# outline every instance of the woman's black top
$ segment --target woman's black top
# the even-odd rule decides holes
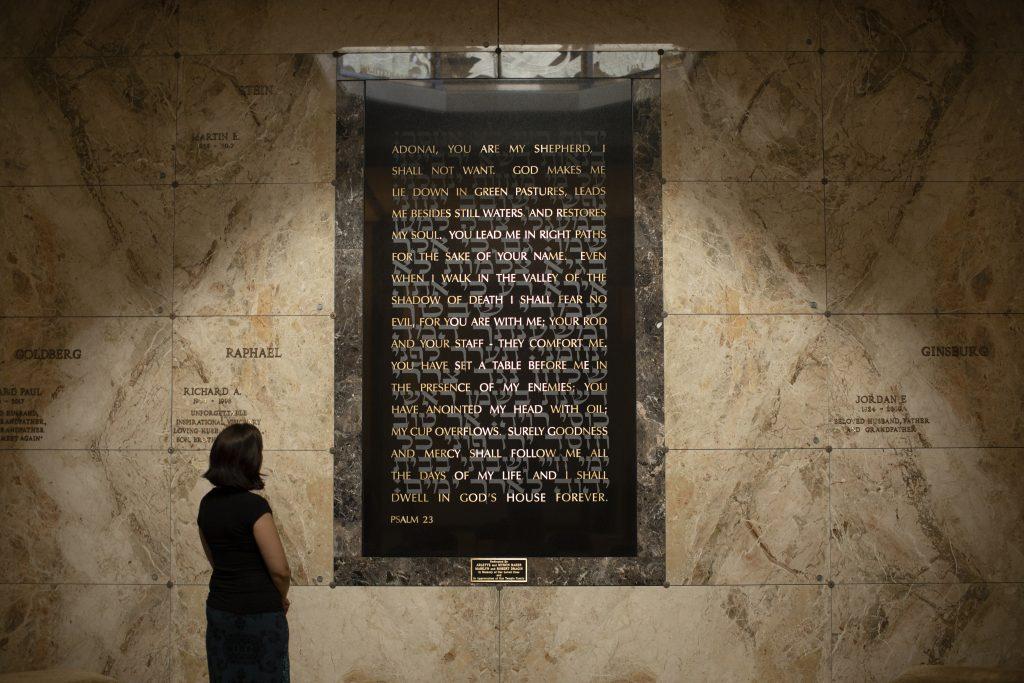
[[[224,487],[215,487],[203,497],[200,503],[197,522],[210,550],[213,562],[213,572],[209,585],[208,605],[213,608],[240,614],[283,611],[281,595],[273,582],[260,552],[253,533],[253,525],[262,515],[271,511],[270,504],[259,495],[240,489]]]

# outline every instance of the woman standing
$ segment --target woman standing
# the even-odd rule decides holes
[[[264,498],[251,491],[265,488],[260,471],[262,464],[262,435],[254,425],[234,423],[221,431],[211,447],[209,468],[203,476],[215,486],[201,500],[197,521],[204,550],[213,569],[206,606],[207,620],[206,644],[210,682],[217,683],[240,680],[276,683],[289,682],[288,627],[285,615],[288,609],[289,568],[269,504]]]

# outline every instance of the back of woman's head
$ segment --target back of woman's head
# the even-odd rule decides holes
[[[256,426],[245,423],[239,423],[226,426],[216,438],[211,448],[209,468],[202,476],[216,486],[232,487],[246,490],[263,489],[264,485],[260,472],[262,464],[262,435]]]

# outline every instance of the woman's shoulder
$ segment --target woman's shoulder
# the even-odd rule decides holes
[[[238,488],[220,487],[214,487],[203,496],[200,502],[201,506],[204,502],[219,501],[223,501],[229,504],[242,504],[259,505],[266,504],[266,499],[262,496],[251,491]]]
[[[252,491],[240,490],[238,493],[238,499],[240,503],[256,511],[267,512],[271,511],[270,505],[265,497]]]
[[[240,511],[244,514],[251,514],[257,517],[267,512],[272,512],[272,508],[266,498],[251,491],[222,487],[216,487],[205,494],[201,500],[199,506],[200,513],[206,510],[214,514],[223,514],[233,510]]]

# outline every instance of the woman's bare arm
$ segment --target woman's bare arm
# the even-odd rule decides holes
[[[273,581],[281,594],[286,612],[289,605],[287,598],[290,578],[290,570],[285,553],[272,514],[268,512],[261,515],[254,524],[253,531],[256,542]]]

